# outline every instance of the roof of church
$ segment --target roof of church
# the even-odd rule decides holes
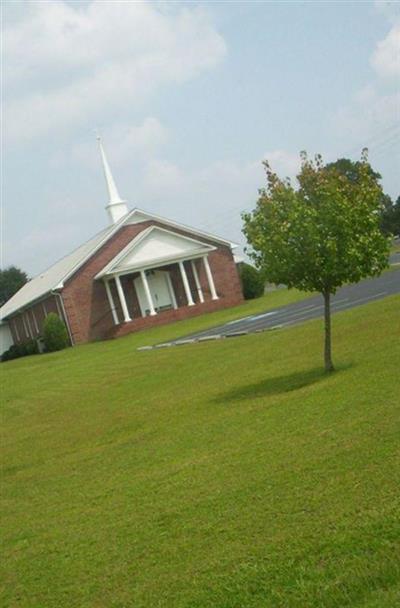
[[[0,308],[0,321],[6,318],[45,296],[54,290],[61,289],[65,281],[76,272],[80,266],[84,263],[118,230],[125,224],[132,223],[138,223],[149,220],[158,221],[171,227],[180,228],[200,237],[207,238],[234,248],[236,244],[217,236],[192,228],[153,214],[135,208],[114,224],[101,231],[71,253],[64,257],[49,268],[29,281],[9,300]]]

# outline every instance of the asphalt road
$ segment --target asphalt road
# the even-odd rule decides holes
[[[397,252],[390,255],[390,261],[391,265],[396,265],[400,264],[400,251]]]
[[[189,335],[173,342],[181,343],[191,339],[205,339],[220,335],[226,337],[238,335],[242,333],[252,333],[262,330],[291,326],[305,321],[323,316],[324,309],[322,295],[317,295],[302,301],[254,315],[245,317],[198,333]],[[400,268],[386,272],[378,278],[364,280],[359,283],[342,287],[332,299],[331,309],[333,314],[339,312],[395,294],[400,293]]]

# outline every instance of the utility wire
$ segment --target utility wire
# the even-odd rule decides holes
[[[392,149],[396,144],[400,142],[400,124],[396,123],[388,126],[371,136],[364,142],[358,146],[350,149],[344,153],[342,157],[353,156],[356,152],[361,153],[363,148],[367,148],[374,157],[379,157],[387,151]],[[234,207],[230,209],[226,209],[221,212],[214,214],[213,219],[204,223],[203,226],[205,230],[211,230],[215,229],[215,224],[218,223],[218,230],[229,231],[232,227],[239,228],[240,216],[242,212],[250,211],[255,203],[249,203],[248,205],[242,204]]]

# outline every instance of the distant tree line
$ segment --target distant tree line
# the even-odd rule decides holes
[[[381,228],[384,234],[391,235],[400,236],[400,194],[394,204],[388,195],[387,198],[387,203],[384,208],[382,214],[381,224]]]
[[[4,269],[0,269],[0,307],[6,302],[28,281],[28,277],[26,273],[19,268],[15,266],[10,266]]]
[[[390,196],[382,191],[379,198],[380,216],[380,227],[382,231],[386,236],[393,235],[400,235],[400,194],[394,203]],[[325,167],[335,170],[346,178],[351,183],[355,185],[360,183],[362,175],[362,161],[352,161],[346,158],[341,158],[332,163],[328,163]],[[368,172],[373,181],[379,184],[382,178],[381,174],[371,168],[371,166],[368,162]]]

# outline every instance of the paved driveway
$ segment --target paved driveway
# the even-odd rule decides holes
[[[252,333],[262,330],[291,326],[305,321],[323,316],[323,300],[321,294],[302,301],[258,314],[245,317],[193,334],[184,337],[171,343],[184,343],[189,340],[210,339],[217,336],[226,337],[231,337],[247,333]],[[357,284],[342,287],[332,299],[332,313],[345,310],[395,294],[400,293],[400,268],[386,273],[377,278],[365,280]]]
[[[390,263],[395,266],[400,265],[400,251],[399,251],[392,254],[391,253],[390,259]]]

